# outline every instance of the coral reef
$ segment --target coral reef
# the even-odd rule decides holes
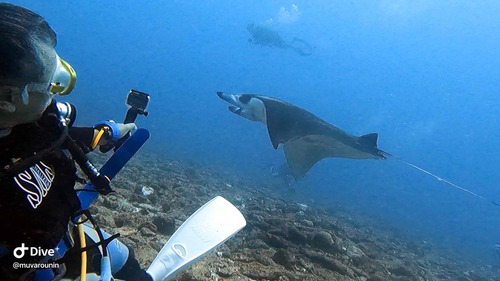
[[[178,275],[176,280],[359,280],[368,281],[391,280],[493,280],[499,278],[497,269],[492,266],[477,268],[468,266],[461,261],[434,253],[426,243],[406,240],[391,228],[382,226],[376,222],[340,209],[327,212],[311,202],[295,202],[284,199],[270,187],[255,184],[218,171],[174,161],[161,159],[156,155],[138,156],[128,164],[112,183],[116,192],[101,198],[90,209],[102,227],[111,233],[121,233],[120,239],[133,247],[141,264],[146,268],[177,227],[203,204],[219,194],[232,202],[244,214],[248,225],[235,236],[213,252]],[[102,157],[94,156],[98,162],[103,161]]]

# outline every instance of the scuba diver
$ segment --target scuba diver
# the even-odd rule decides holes
[[[93,127],[72,127],[76,117],[76,109],[72,104],[56,102],[53,98],[56,94],[67,95],[72,91],[76,81],[76,73],[70,65],[59,57],[55,50],[56,35],[45,20],[38,15],[24,8],[9,4],[0,3],[0,57],[2,58],[0,66],[0,185],[3,191],[0,200],[0,280],[35,280],[35,269],[13,269],[13,262],[40,262],[40,256],[26,254],[24,248],[51,249],[57,246],[61,240],[71,241],[73,230],[68,230],[71,218],[81,207],[74,187],[77,180],[75,161],[100,192],[105,193],[111,191],[108,179],[98,173],[84,154],[99,146],[113,144],[130,131],[136,128],[135,124],[121,124],[110,121],[99,122]],[[116,276],[124,278],[132,275],[135,280],[151,280],[147,274],[141,269],[133,254],[129,254]],[[123,251],[128,251],[124,244],[119,244]]]
[[[76,73],[68,63],[60,58],[55,50],[57,40],[55,32],[41,16],[25,8],[0,2],[0,183],[3,192],[0,198],[0,280],[31,280],[38,281],[79,279],[90,281],[133,280],[137,281],[148,280],[160,281],[174,274],[221,244],[245,226],[245,220],[237,209],[222,197],[217,197],[204,205],[179,228],[161,250],[147,270],[142,269],[134,256],[133,250],[115,239],[120,234],[110,235],[99,229],[88,210],[89,205],[99,196],[111,193],[110,180],[150,136],[146,129],[137,129],[133,122],[116,123],[112,121],[101,121],[91,127],[75,127],[76,108],[69,103],[56,102],[53,98],[57,95],[68,95],[76,84]],[[98,172],[85,154],[97,148],[104,152],[120,146]],[[126,104],[144,103],[142,109],[130,108],[126,120],[132,115],[143,114],[149,95],[132,90]],[[213,222],[208,230],[202,229],[206,240],[190,242],[191,238],[198,238],[191,232],[200,231],[199,225],[207,225],[207,220]],[[77,176],[77,164],[87,179],[82,179]],[[75,189],[76,182],[86,183],[82,189]],[[203,223],[196,214],[202,214]]]
[[[274,47],[284,49],[292,49],[297,53],[302,56],[308,56],[312,54],[312,47],[305,41],[301,39],[294,37],[291,42],[287,42],[275,31],[260,25],[252,24],[247,24],[247,29],[251,36],[249,40],[252,44],[264,46]]]

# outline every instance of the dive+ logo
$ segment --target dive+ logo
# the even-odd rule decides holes
[[[20,259],[24,257],[27,251],[31,257],[37,257],[35,256],[41,257],[45,257],[47,256],[54,257],[55,253],[57,249],[43,249],[40,247],[29,247],[25,246],[25,243],[22,243],[20,247],[16,247],[13,251],[13,254],[15,258]]]

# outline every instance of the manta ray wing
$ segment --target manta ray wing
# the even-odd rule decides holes
[[[262,96],[257,96],[264,103],[266,110],[266,123],[270,139],[273,146],[276,149],[280,143],[284,143],[302,137],[309,135],[323,135],[328,134],[331,130],[327,123],[306,110],[280,100]]]
[[[352,159],[384,158],[382,151],[377,148],[377,144],[378,134],[374,133],[365,135],[358,137],[351,135],[303,109],[280,100],[262,96],[257,96],[264,103],[266,110],[266,123],[270,139],[273,146],[276,149],[280,143],[285,144],[288,142],[303,138],[302,142],[311,143],[315,143],[313,139],[318,139],[322,136],[322,141],[317,143],[323,143],[326,148],[329,144],[335,151],[335,147],[351,147],[347,149],[340,150],[335,153],[330,153],[331,157],[354,158]],[[360,151],[364,154],[370,154],[370,157],[359,157],[356,151]]]
[[[323,135],[309,135],[290,141],[284,143],[284,151],[287,162],[291,172],[295,179],[303,178],[308,171],[318,162],[324,158],[333,157],[355,159],[377,159],[381,157],[368,151],[365,151],[353,143],[345,143],[329,136]]]

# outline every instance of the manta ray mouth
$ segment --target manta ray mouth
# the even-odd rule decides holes
[[[236,114],[239,114],[240,113],[242,109],[239,107],[231,105],[232,106],[228,106],[228,109],[232,112]]]
[[[234,106],[239,108],[241,105],[241,103],[240,103],[235,95],[229,94],[222,92],[217,92],[218,97],[223,100],[233,105]]]

